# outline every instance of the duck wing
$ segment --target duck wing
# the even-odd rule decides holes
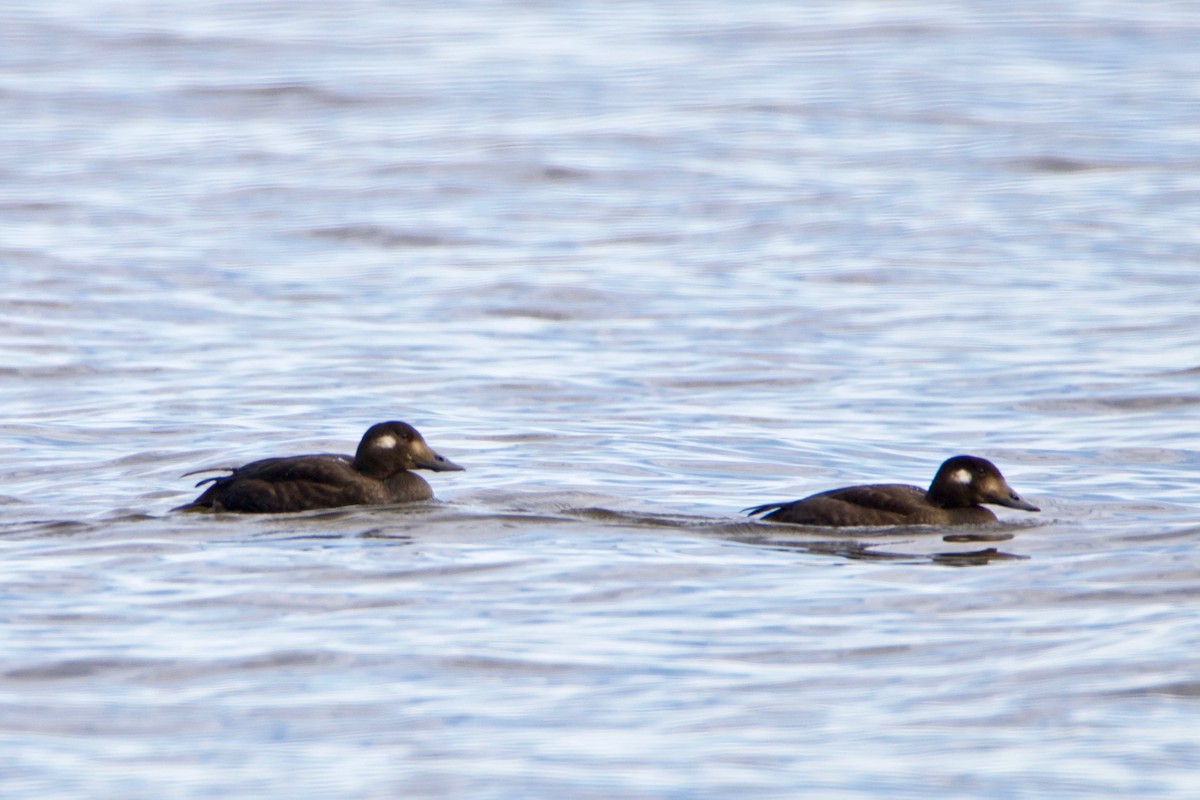
[[[750,515],[763,514],[764,520],[797,524],[832,526],[880,526],[912,523],[914,515],[919,513],[925,494],[924,490],[914,486],[885,484],[857,486],[833,490],[788,503],[772,503],[749,509]]]
[[[233,469],[229,475],[205,479],[196,485],[211,481],[257,480],[272,483],[299,481],[321,484],[341,485],[359,475],[352,467],[352,458],[343,455],[321,454],[262,459]]]
[[[266,513],[289,512],[334,507],[380,501],[375,483],[353,469],[351,458],[339,455],[314,455],[264,459],[236,468],[228,475],[204,479],[197,484],[212,483],[197,499],[179,510],[195,510],[206,509]]]

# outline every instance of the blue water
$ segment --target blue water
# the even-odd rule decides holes
[[[703,2],[646,4],[120,3],[63,0],[0,10],[0,788],[2,797],[324,797],[1190,797],[1200,756],[1196,538],[1200,535],[1200,131],[1200,11],[1191,3],[1032,4]],[[350,452],[370,423],[406,419],[467,472],[430,475],[439,503],[258,517],[169,513],[198,493],[185,471],[299,452]],[[858,482],[927,483],[941,460],[960,451],[989,457],[1041,514],[1004,509],[977,541],[946,540],[946,529],[832,532],[751,522],[738,509]]]

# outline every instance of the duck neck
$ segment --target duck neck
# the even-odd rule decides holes
[[[968,508],[976,505],[967,494],[964,489],[931,486],[925,495],[925,499],[932,504],[945,509]]]
[[[399,500],[410,501],[430,499],[433,497],[433,492],[429,484],[420,476],[412,472],[402,470],[385,478],[384,482],[392,496]]]
[[[370,454],[364,454],[361,449],[353,459],[352,466],[354,470],[368,477],[386,481],[397,475],[406,474],[403,466],[397,467],[396,463],[389,463],[378,457],[374,457]]]

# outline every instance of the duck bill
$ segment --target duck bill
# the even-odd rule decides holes
[[[1023,499],[1014,491],[1010,488],[1007,493],[1003,493],[991,498],[989,502],[993,504],[1016,509],[1034,512],[1040,512],[1040,508]]]
[[[421,451],[412,453],[412,468],[436,471],[463,471],[465,468],[453,462],[426,446]]]

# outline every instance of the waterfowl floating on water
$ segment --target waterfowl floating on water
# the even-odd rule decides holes
[[[254,513],[290,512],[355,505],[405,503],[432,499],[433,493],[428,483],[410,470],[455,471],[465,469],[433,451],[415,428],[405,422],[389,421],[374,425],[366,431],[353,457],[335,454],[316,454],[262,459],[229,470],[229,475],[206,478],[195,485],[211,484],[196,500],[173,510],[182,511],[230,511]]]
[[[997,516],[981,504],[991,504],[1035,512],[1041,510],[1020,497],[1008,484],[996,466],[986,459],[967,455],[959,455],[946,460],[939,469],[927,491],[916,486],[897,484],[860,485],[831,490],[790,502],[769,503],[745,509],[751,516],[760,515],[766,521],[823,526],[956,525],[980,524],[995,521]]]

